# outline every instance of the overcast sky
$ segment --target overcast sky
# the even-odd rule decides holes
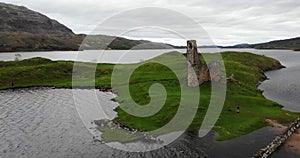
[[[72,29],[76,33],[81,33],[90,34],[96,27],[100,23],[104,20],[123,11],[143,7],[161,7],[173,10],[183,14],[191,18],[204,28],[214,43],[220,45],[229,45],[241,43],[254,43],[265,42],[270,40],[283,39],[300,36],[300,0],[185,0],[106,0],[30,0],[1,0],[3,2],[26,6],[31,9],[42,13],[56,20]],[[167,37],[163,34],[154,36],[146,33],[135,33],[129,37],[139,39],[141,38],[156,41],[163,41],[179,45],[184,45],[181,40],[174,37]],[[174,23],[181,22],[176,18],[168,19],[169,22]],[[158,15],[156,21],[162,21],[163,15]],[[116,27],[121,27],[124,23],[120,22]],[[137,21],[142,19],[137,17]]]

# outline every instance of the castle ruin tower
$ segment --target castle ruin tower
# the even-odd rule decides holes
[[[187,43],[187,62],[188,76],[187,78],[188,82],[188,86],[191,87],[195,87],[200,85],[201,84],[199,81],[199,77],[201,74],[201,68],[202,64],[199,59],[199,56],[197,48],[196,40],[188,40]],[[195,73],[192,72],[194,71]]]
[[[187,76],[188,84],[189,87],[195,87],[200,85],[207,81],[220,82],[221,78],[221,63],[218,61],[213,61],[209,64],[201,63],[199,56],[202,54],[198,54],[197,45],[195,40],[188,40],[187,43],[187,66],[188,72]]]

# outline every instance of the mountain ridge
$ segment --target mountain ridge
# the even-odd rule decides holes
[[[29,9],[23,6],[19,6],[11,4],[3,3],[1,1],[0,6],[0,32],[27,32],[35,34],[74,34],[73,31],[64,25],[53,19],[51,19],[45,15],[44,15],[40,13]]]
[[[284,39],[280,40],[276,40],[268,42],[256,44],[253,44],[252,47],[258,49],[286,49],[299,50],[300,48],[300,37],[294,37],[296,38]]]
[[[221,48],[246,48],[263,49],[279,49],[296,50],[296,51],[300,50],[300,37],[296,37],[288,39],[275,40],[267,42],[254,44],[249,44],[247,43],[234,45],[232,46],[218,46]]]
[[[133,49],[166,49],[172,47],[172,45],[161,43],[142,40],[132,40],[121,37],[102,35],[94,35],[76,34],[69,28],[55,20],[47,17],[47,16],[35,11],[33,11],[23,6],[19,6],[0,2],[0,52],[8,52],[31,51],[57,51],[61,50],[66,51],[72,51],[90,49]]]

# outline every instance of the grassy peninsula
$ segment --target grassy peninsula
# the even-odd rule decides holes
[[[228,80],[225,104],[219,119],[213,129],[220,134],[218,140],[225,140],[241,136],[255,130],[267,125],[265,119],[277,120],[281,123],[288,123],[299,117],[299,114],[290,112],[283,110],[281,105],[264,98],[260,90],[256,88],[260,80],[265,79],[263,72],[281,67],[280,63],[276,60],[264,56],[241,52],[224,52],[222,54],[226,69],[227,75],[234,74],[236,81]],[[150,62],[139,67],[132,75],[130,81],[130,94],[136,103],[143,105],[147,104],[150,100],[148,93],[149,87],[154,83],[160,83],[164,85],[168,93],[166,102],[163,108],[156,114],[152,116],[144,118],[136,117],[129,115],[119,108],[116,109],[118,116],[114,121],[138,130],[145,131],[153,130],[159,128],[171,120],[177,110],[180,99],[180,89],[178,80],[173,72],[166,67],[162,65]],[[0,62],[0,89],[41,86],[49,86],[69,88],[72,84],[73,62],[65,61],[53,61],[41,58],[34,58],[21,61]],[[210,92],[211,90],[210,83],[206,83],[200,86],[201,91],[200,102],[195,119],[190,126],[189,130],[195,130],[199,129],[207,108],[210,98]],[[111,88],[111,75],[114,65],[110,64],[98,64],[96,69],[95,80],[95,86],[100,88]],[[120,95],[115,99],[122,104],[126,104],[129,96],[124,96]],[[238,115],[235,110],[237,105],[241,106],[241,111]],[[162,55],[167,58],[172,58],[172,53]],[[126,67],[131,65],[121,65]],[[88,87],[93,85],[84,85]],[[175,62],[172,64],[179,64]]]

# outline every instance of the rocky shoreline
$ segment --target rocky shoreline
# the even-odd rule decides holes
[[[266,158],[273,154],[279,147],[284,145],[286,147],[295,147],[294,149],[288,148],[292,152],[296,152],[294,153],[298,154],[300,153],[296,147],[293,145],[289,145],[292,144],[300,144],[299,138],[299,134],[298,132],[300,131],[299,126],[300,128],[300,118],[297,119],[297,120],[292,123],[291,124],[290,126],[286,126],[278,123],[277,121],[273,120],[266,119],[266,122],[273,126],[274,126],[279,129],[280,135],[276,136],[274,140],[266,147],[262,149],[256,154],[252,157],[255,158]]]
[[[158,138],[154,136],[141,131],[139,131],[135,129],[129,127],[120,123],[114,122],[113,121],[106,119],[102,119],[104,120],[95,120],[94,123],[99,127],[97,128],[101,131],[102,128],[108,128],[112,130],[118,130],[123,132],[127,134],[129,134],[135,137],[136,137],[136,139],[128,141],[123,141],[125,142],[120,141],[121,143],[125,143],[137,141],[141,141],[149,143],[159,143],[161,142]],[[100,140],[103,142],[106,142],[102,140]]]

